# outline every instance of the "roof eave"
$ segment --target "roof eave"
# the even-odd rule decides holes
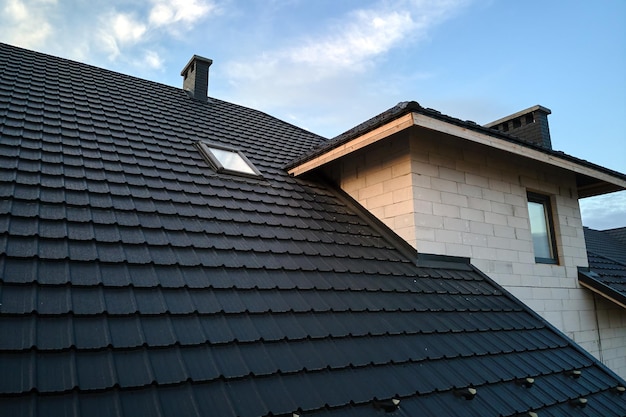
[[[576,174],[579,198],[594,196],[622,190],[626,190],[626,175],[605,168],[562,153],[545,149],[521,142],[512,138],[473,123],[450,118],[428,109],[419,109],[414,106],[406,106],[394,114],[389,113],[387,120],[381,120],[365,129],[354,129],[332,140],[311,153],[291,163],[286,168],[290,175],[299,176],[398,133],[413,127],[419,127],[443,133],[543,163],[561,168]]]
[[[626,309],[626,296],[601,282],[594,277],[595,273],[585,268],[578,268],[578,282],[584,287],[598,294],[608,300]]]

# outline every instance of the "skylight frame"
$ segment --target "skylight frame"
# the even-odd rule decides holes
[[[196,144],[202,155],[216,172],[221,173],[225,173],[255,178],[262,177],[262,174],[246,156],[243,152],[235,148],[200,140]],[[245,168],[243,169],[238,169],[237,166]],[[228,154],[233,159],[229,159]]]

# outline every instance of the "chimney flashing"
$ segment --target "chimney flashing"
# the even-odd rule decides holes
[[[189,92],[191,97],[197,100],[205,102],[207,101],[208,87],[208,78],[209,68],[213,61],[210,59],[196,55],[194,55],[185,66],[181,72],[181,76],[183,76],[183,89]]]

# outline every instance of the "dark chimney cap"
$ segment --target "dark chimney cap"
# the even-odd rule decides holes
[[[205,102],[207,101],[208,87],[208,78],[209,68],[213,61],[210,59],[195,55],[194,55],[181,72],[181,76],[184,76],[183,85],[183,89],[189,92],[191,97],[197,100]]]
[[[547,115],[551,114],[551,110],[545,107],[538,105],[534,106],[484,125],[484,127],[510,134],[525,142],[548,149],[552,148]]]
[[[551,114],[551,110],[543,106],[540,105],[536,105],[531,107],[502,118],[492,122],[484,125],[484,127],[490,128],[495,126],[503,122],[517,118],[524,115],[538,111],[543,113],[547,115]]]

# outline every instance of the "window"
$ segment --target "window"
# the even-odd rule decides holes
[[[197,143],[199,148],[203,155],[214,168],[217,172],[226,172],[251,176],[260,176],[261,174],[245,156],[244,154],[237,150],[219,145],[215,145],[200,141]]]
[[[532,237],[535,259],[536,263],[548,263],[557,264],[557,256],[550,200],[548,196],[532,193],[528,193],[528,207],[531,233]]]

